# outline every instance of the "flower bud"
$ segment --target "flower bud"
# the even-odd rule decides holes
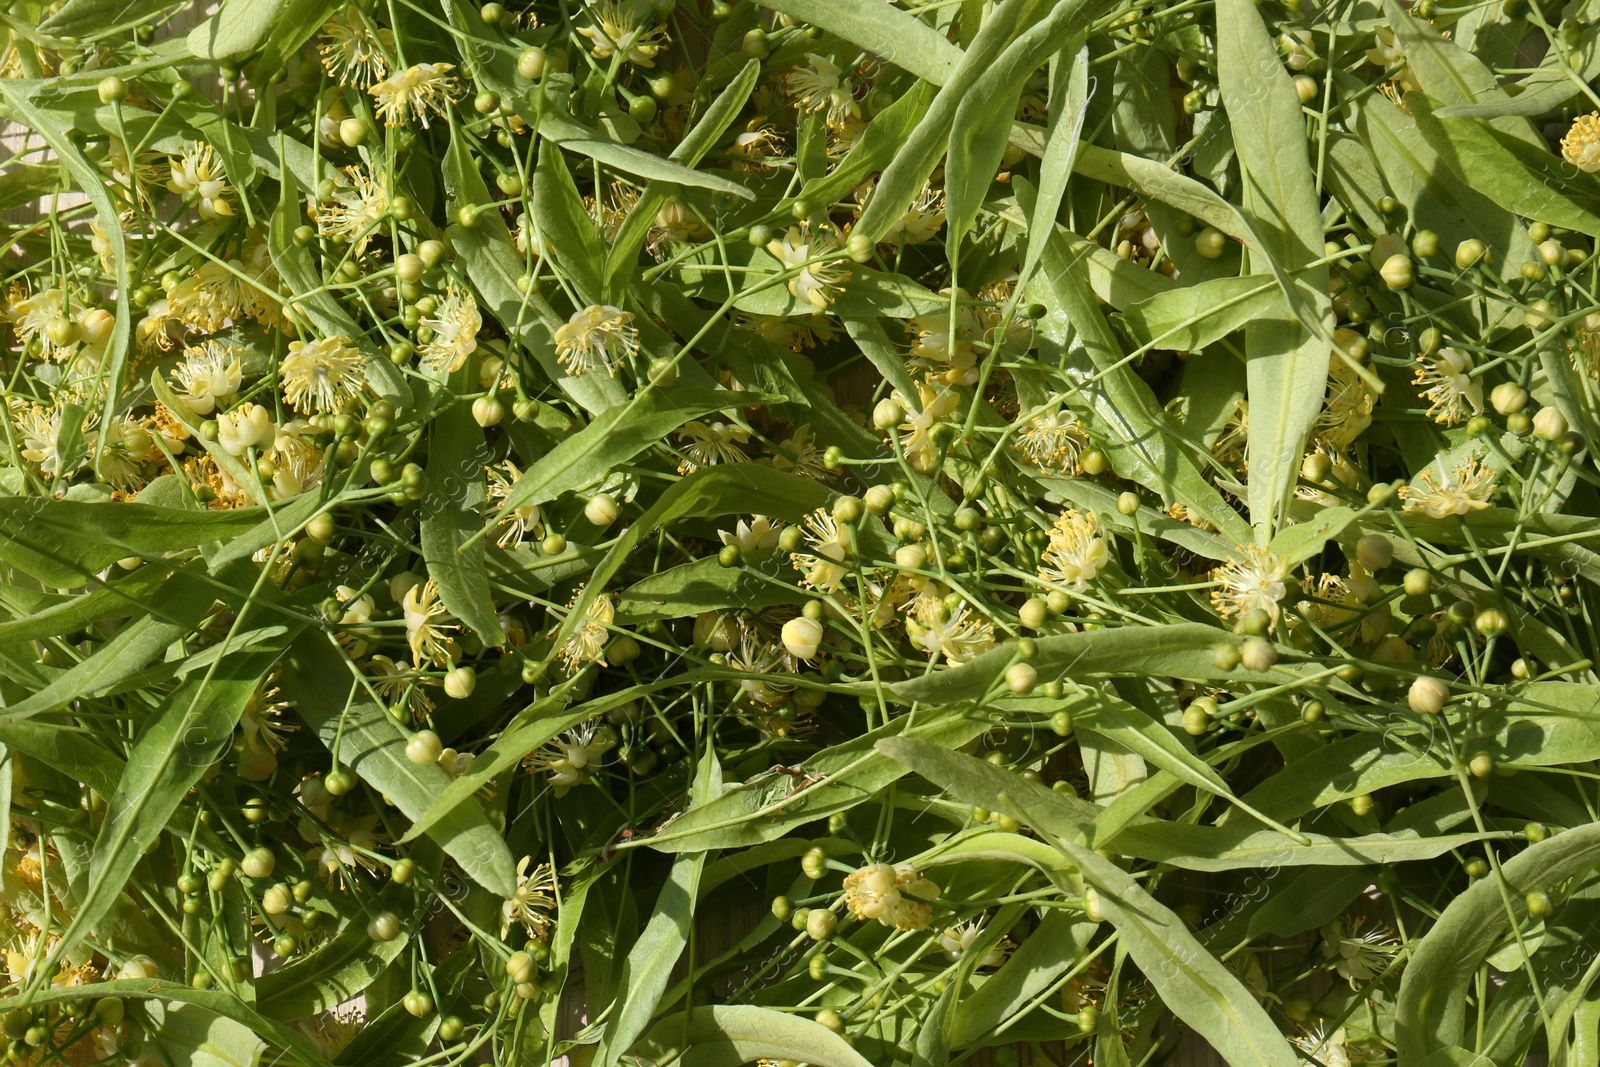
[[[406,746],[406,755],[409,761],[415,764],[424,765],[437,762],[443,750],[442,741],[433,730],[420,730],[409,739]]]
[[[827,908],[814,908],[808,914],[806,924],[806,932],[808,937],[815,941],[824,941],[832,935],[837,925],[837,915],[831,910]]]
[[[863,500],[867,511],[876,516],[882,516],[890,510],[894,503],[894,492],[889,486],[877,485],[869,488],[864,495]]]
[[[602,493],[590,498],[584,508],[584,515],[588,522],[597,527],[607,527],[616,521],[620,513],[618,504],[614,497],[609,494]]]
[[[475,687],[476,679],[474,668],[467,666],[461,666],[453,669],[446,674],[443,685],[446,695],[453,699],[464,699],[471,695]]]
[[[1491,405],[1498,414],[1509,415],[1522,411],[1529,399],[1527,391],[1516,382],[1503,382],[1495,387],[1490,394]]]
[[[505,410],[504,404],[495,397],[483,396],[474,400],[471,409],[474,420],[480,427],[487,428],[498,424],[504,418]]]
[[[898,567],[915,570],[923,568],[927,561],[927,551],[921,544],[911,544],[902,546],[895,551],[895,562]]]
[[[401,930],[401,923],[399,918],[394,912],[386,911],[374,917],[367,926],[367,934],[370,940],[378,942],[386,942],[394,940],[399,934]]]
[[[824,634],[824,626],[818,621],[802,616],[785,622],[781,632],[781,639],[785,649],[792,655],[799,659],[810,660],[816,656]]]
[[[1037,683],[1037,671],[1032,665],[1024,662],[1018,662],[1008,668],[1005,675],[1007,684],[1010,690],[1017,695],[1026,695],[1032,692]]]
[[[128,958],[117,971],[117,978],[123,980],[149,980],[159,977],[159,970],[155,960],[147,955],[139,954]]]
[[[1443,681],[1429,676],[1416,678],[1408,690],[1408,703],[1411,709],[1418,714],[1433,715],[1440,713],[1449,699],[1450,691]]]
[[[1193,239],[1196,253],[1203,258],[1214,260],[1220,258],[1226,248],[1227,242],[1226,235],[1216,228],[1208,226],[1201,230]]]
[[[277,883],[267,889],[262,898],[262,910],[267,914],[273,916],[281,915],[289,911],[294,903],[292,891],[285,883]]]
[[[826,852],[819,846],[814,846],[804,853],[801,861],[802,871],[807,878],[813,881],[820,880],[826,873],[828,868]]]
[[[1569,427],[1566,419],[1559,409],[1553,406],[1542,407],[1533,417],[1532,424],[1534,434],[1545,441],[1553,441],[1565,434]]]
[[[1038,597],[1031,597],[1023,603],[1019,609],[1019,620],[1022,626],[1029,629],[1038,630],[1044,626],[1048,617],[1048,607],[1044,600]]]
[[[1248,670],[1259,672],[1267,671],[1277,662],[1278,654],[1273,644],[1264,637],[1251,637],[1245,641],[1241,649],[1241,663]]]
[[[1487,251],[1485,244],[1479,239],[1467,239],[1459,243],[1455,253],[1455,264],[1458,270],[1467,270],[1483,259]]]
[[[1413,284],[1413,266],[1409,256],[1402,254],[1389,256],[1378,272],[1390,290],[1405,290]]]
[[[536,975],[536,963],[526,951],[519,951],[513,953],[506,961],[505,968],[506,974],[517,984],[531,981]]]
[[[1382,534],[1372,534],[1362,537],[1357,544],[1357,559],[1369,571],[1376,572],[1389,566],[1393,561],[1394,550],[1392,542]],[[1381,597],[1381,586],[1378,591]]]
[[[275,866],[275,856],[270,850],[264,847],[258,847],[246,852],[238,868],[248,877],[254,879],[264,879],[270,876]]]

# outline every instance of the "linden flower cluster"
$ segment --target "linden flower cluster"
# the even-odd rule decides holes
[[[865,866],[847,875],[844,881],[844,902],[852,915],[861,920],[876,920],[883,925],[901,930],[924,930],[931,922],[932,908],[928,901],[938,898],[940,887],[908,864],[873,863]]]

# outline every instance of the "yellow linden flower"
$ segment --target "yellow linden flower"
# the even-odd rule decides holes
[[[192,198],[201,217],[208,220],[232,216],[234,212],[226,197],[231,191],[221,159],[210,145],[198,141],[186,144],[181,155],[171,162],[168,189],[186,199]]]
[[[423,320],[422,324],[433,331],[434,337],[419,350],[419,361],[427,369],[441,375],[447,375],[459,369],[477,349],[476,336],[482,324],[482,318],[472,293],[452,283],[447,288],[445,297],[433,316]]]
[[[833,300],[834,291],[850,279],[851,275],[838,261],[819,262],[839,245],[837,236],[831,232],[811,233],[808,225],[790,227],[783,239],[775,239],[768,244],[767,251],[782,263],[785,269],[800,271],[786,283],[792,296],[806,301],[818,311],[825,310]]]
[[[323,64],[332,79],[340,84],[365,90],[386,76],[389,69],[388,53],[394,48],[394,37],[391,30],[384,28],[375,29],[356,5],[352,4],[335,13],[321,29],[322,41],[318,49]]]
[[[1064,408],[1056,411],[1047,411],[1029,420],[1018,432],[1012,447],[1040,468],[1061,470],[1070,474],[1076,472],[1079,454],[1089,440],[1080,421],[1074,413]]]
[[[1422,473],[1419,484],[1402,487],[1401,496],[1406,511],[1418,511],[1435,519],[1464,516],[1472,511],[1486,509],[1497,486],[1497,470],[1480,464],[1476,456],[1469,458],[1447,475],[1440,460]]]
[[[239,390],[242,379],[241,362],[237,350],[209,340],[199,346],[187,348],[183,354],[184,361],[173,369],[173,378],[184,392],[178,398],[185,408],[197,415],[209,415],[215,408],[218,401],[225,401]]]
[[[552,914],[558,905],[555,897],[556,881],[552,868],[547,864],[539,864],[529,873],[528,868],[533,859],[526,855],[519,862],[517,870],[518,885],[512,897],[503,902],[500,937],[505,938],[513,921],[521,924],[528,937],[541,936],[553,923]]]
[[[919,930],[927,927],[931,918],[931,906],[924,901],[938,897],[939,887],[908,864],[891,865],[884,862],[864,866],[846,877],[843,886],[846,906],[856,918],[864,920],[875,919],[883,925],[902,930]]]
[[[632,357],[638,351],[638,330],[632,326],[633,314],[611,305],[591,305],[573,314],[568,322],[555,331],[554,338],[558,361],[575,377],[600,369],[615,377],[617,364]]]
[[[1443,425],[1450,426],[1459,423],[1470,408],[1472,415],[1481,414],[1483,409],[1483,390],[1481,380],[1469,376],[1473,365],[1470,355],[1459,349],[1447,347],[1439,350],[1434,357],[1419,357],[1414,384],[1424,387],[1423,395],[1431,402],[1427,414]]]
[[[1586,173],[1600,172],[1600,112],[1575,118],[1571,128],[1561,142],[1563,158]]]
[[[747,458],[739,446],[748,442],[750,432],[736,424],[719,421],[708,422],[695,420],[684,425],[677,433],[689,442],[682,448],[687,457],[679,466],[679,473],[688,474],[700,467],[723,463],[737,463]]]
[[[819,508],[805,519],[804,536],[812,551],[808,553],[792,553],[790,560],[801,573],[801,583],[809,587],[830,593],[836,590],[850,572],[845,563],[853,553],[853,536],[849,527],[838,524],[826,508]]]
[[[1210,593],[1213,606],[1223,618],[1242,618],[1257,610],[1265,611],[1275,625],[1279,617],[1279,603],[1288,591],[1287,581],[1292,566],[1288,559],[1259,546],[1246,546],[1240,548],[1240,553],[1212,572],[1212,579],[1220,584]]]
[[[584,618],[559,649],[558,656],[569,675],[577,673],[590,662],[606,666],[605,649],[610,636],[609,627],[614,618],[614,606],[609,595],[602,594],[589,603]],[[583,593],[581,587],[573,596],[569,606],[575,605]]]
[[[628,62],[640,67],[652,68],[656,57],[669,41],[665,28],[658,25],[644,26],[640,8],[632,3],[603,2],[592,6],[590,12],[595,25],[578,28],[577,32],[589,40],[593,57],[598,60],[610,60],[615,53],[621,53]]]
[[[299,412],[335,412],[359,394],[365,383],[362,373],[363,359],[347,338],[335,337],[289,343],[289,354],[280,363],[279,374],[286,401]]]
[[[389,126],[399,126],[414,118],[427,128],[430,115],[442,115],[453,100],[458,87],[456,80],[449,75],[455,65],[446,63],[423,63],[414,65],[372,85],[368,92],[374,98],[376,114]]]
[[[825,111],[829,122],[835,122],[846,117],[859,115],[859,109],[848,84],[842,79],[842,69],[826,57],[807,52],[806,58],[811,68],[797,67],[787,72],[784,78],[785,86],[799,108],[806,111]]]
[[[1060,515],[1050,531],[1049,542],[1042,556],[1038,571],[1040,578],[1081,590],[1110,563],[1109,544],[1100,534],[1097,516],[1092,512],[1080,513],[1073,508]]]

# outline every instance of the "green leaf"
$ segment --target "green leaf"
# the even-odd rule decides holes
[[[607,1020],[594,1061],[602,1067],[612,1067],[646,1030],[688,942],[706,853],[679,854],[655,904],[654,913],[624,962],[619,987],[622,993]]]
[[[1252,939],[1267,934],[1283,937],[1290,937],[1321,926],[1339,916],[1373,881],[1373,872],[1363,867],[1332,871],[1315,866],[1296,874],[1284,885],[1274,890],[1265,901],[1256,902],[1248,911],[1247,935]]]
[[[1425,744],[1425,738],[1359,732],[1315,748],[1246,794],[1242,799],[1277,819],[1286,821],[1346,798],[1396,784],[1453,775],[1447,755]],[[1457,710],[1449,711],[1455,736],[1466,751],[1486,751],[1499,766],[1527,769],[1600,759],[1600,718],[1596,687],[1564,682],[1539,682],[1526,685],[1512,701],[1482,709],[1456,723]]]
[[[742,570],[723,567],[714,555],[666,569],[638,581],[621,593],[616,609],[616,622],[624,624],[640,623],[658,619],[682,618],[710,610],[733,608],[751,610],[783,604],[799,604],[805,598],[780,586],[763,583],[752,590],[744,587]],[[778,563],[776,557],[756,565],[776,570]]]
[[[603,410],[590,423],[531,464],[515,482],[498,512],[503,515],[530,504],[541,504],[591,483],[658,442],[685,423],[712,412],[762,402],[759,394],[714,389],[676,388],[667,391],[648,386],[625,403]]]
[[[1152,296],[1127,307],[1115,320],[1139,346],[1182,352],[1197,352],[1257,319],[1293,320],[1275,278],[1269,275],[1249,275],[1241,277],[1214,278]]]
[[[1192,623],[1179,623],[1151,627],[1128,626],[1035,638],[1036,656],[1031,662],[1043,678],[1066,676],[1079,679],[1099,677],[1152,675],[1185,678],[1210,678],[1215,670],[1211,663],[1211,649],[1225,633],[1216,627]],[[1014,658],[1014,648],[1003,646],[987,652],[957,667],[885,686],[892,700],[899,704],[921,703],[937,706],[979,698],[992,689]]]
[[[136,24],[168,6],[168,0],[69,0],[40,24],[39,31],[55,36],[81,36],[91,33],[100,33]]]
[[[227,60],[251,52],[267,39],[279,17],[284,0],[225,0],[220,10],[188,33],[187,44],[193,55],[202,59]]]
[[[1043,42],[1027,32],[1010,43],[986,70],[981,72],[970,90],[957,103],[949,135],[945,161],[946,219],[945,252],[952,263],[957,263],[962,245],[992,187],[1009,139],[1009,125],[1028,79],[1044,59],[1040,53]],[[1045,23],[1033,29],[1048,29]]]
[[[1395,0],[1384,0],[1384,8],[1390,28],[1404,51],[1407,66],[1428,96],[1442,105],[1489,105],[1511,102],[1492,70],[1476,56],[1456,42],[1446,38],[1432,25],[1412,16]],[[1488,122],[1500,132],[1544,151],[1544,143],[1527,118],[1511,115],[1489,117]]]
[[[9,843],[11,811],[15,770],[15,758],[7,745],[0,740],[0,854],[3,854]]]
[[[1270,542],[1269,547],[1272,552],[1286,558],[1290,565],[1296,566],[1321,554],[1327,542],[1339,536],[1358,516],[1347,507],[1336,506],[1320,509],[1312,520],[1285,527]]]
[[[120,997],[144,1001],[147,1007],[159,1002],[169,1002],[194,1007],[217,1017],[233,1021],[297,1056],[303,1064],[313,1065],[327,1062],[318,1046],[301,1031],[260,1013],[231,992],[215,989],[197,989],[188,984],[157,979],[115,979],[94,984],[95,997]],[[84,1000],[84,986],[47,983],[31,994],[31,1006]],[[21,997],[0,1001],[0,1013],[8,1011]]]
[[[1243,173],[1245,213],[1263,242],[1249,257],[1255,270],[1269,268],[1303,280],[1312,301],[1312,316],[1324,327],[1316,334],[1301,324],[1258,320],[1246,324],[1247,394],[1250,406],[1248,508],[1258,543],[1266,543],[1285,519],[1309,435],[1326,390],[1331,341],[1327,266],[1310,267],[1322,255],[1323,231],[1315,178],[1305,150],[1305,124],[1292,80],[1275,51],[1260,14],[1250,0],[1218,0],[1217,42],[1220,89]]]
[[[1507,933],[1508,922],[1529,923],[1523,897],[1534,889],[1547,889],[1586,874],[1600,863],[1600,822],[1565,830],[1501,862],[1498,872],[1479,880],[1457,895],[1415,946],[1403,974],[1395,1006],[1396,1047],[1400,1062],[1420,1063],[1444,1049],[1459,1045],[1464,1038],[1469,992],[1484,959]]]
[[[547,110],[538,123],[539,134],[550,142],[620,171],[652,181],[703,189],[748,200],[754,199],[756,195],[742,184],[665,160],[661,157],[605,138],[600,132],[585,126],[562,113]]]
[[[1153,897],[1125,871],[1076,840],[1081,825],[1060,794],[981,760],[909,738],[889,738],[878,743],[881,750],[963,801],[1002,811],[1036,829],[1078,869],[1084,881],[1098,891],[1101,905],[1130,955],[1171,1011],[1234,1067],[1294,1067],[1300,1060],[1249,990],[1196,940],[1186,924]]]
[[[352,674],[337,645],[327,635],[312,632],[296,640],[286,657],[282,686],[285,699],[295,700],[297,711],[331,751],[337,743],[339,759],[390,800],[408,818],[415,819],[430,811],[452,780],[437,764],[416,765],[405,756],[406,739],[384,710],[353,678],[348,686],[336,681]],[[450,806],[428,832],[475,882],[497,895],[508,899],[515,890],[514,862],[506,842],[475,803]]]
[[[1212,531],[1203,530],[1188,522],[1174,518],[1145,504],[1132,516],[1123,516],[1117,506],[1120,493],[1089,479],[1072,478],[1041,471],[1033,474],[1047,499],[1070,506],[1094,511],[1103,527],[1115,530],[1130,538],[1136,533],[1166,541],[1207,559],[1226,560],[1236,552],[1237,544]]]
[[[798,1061],[817,1067],[871,1067],[870,1062],[854,1051],[845,1039],[815,1022],[797,1015],[751,1005],[716,1005],[664,1017],[630,1052],[643,1064],[664,1067],[673,1062],[684,1067],[736,1067],[761,1059]]]
[[[489,457],[482,430],[473,419],[469,404],[458,401],[434,418],[427,472],[427,490],[420,507],[421,546],[429,577],[436,582],[443,603],[455,617],[472,627],[486,645],[499,647],[505,640],[493,602],[485,561],[483,513],[487,498],[486,466]],[[451,386],[458,395],[467,392],[476,373],[469,365],[452,375]]]
[[[1142,196],[1157,200],[1213,226],[1251,250],[1258,248],[1259,243],[1249,224],[1235,207],[1199,181],[1179,173],[1156,161],[1086,143],[1081,148],[1074,166],[1075,173],[1109,184],[1133,189]]]
[[[1372,834],[1344,838],[1305,833],[1305,844],[1275,830],[1194,825],[1154,820],[1127,826],[1108,845],[1128,855],[1189,870],[1214,871],[1302,866],[1317,868],[1320,877],[1332,877],[1329,867],[1363,867],[1425,860],[1487,840],[1499,840],[1514,836],[1511,832],[1477,833],[1432,836]],[[1362,876],[1361,888],[1372,881],[1370,874]],[[1097,824],[1096,844],[1102,842]],[[1293,903],[1297,909],[1304,898],[1298,898]]]
[[[219,754],[266,673],[298,627],[252,652],[228,657],[203,674],[190,675],[158,705],[137,733],[115,792],[108,800],[107,815],[95,842],[88,887],[50,959],[58,960],[77,945],[117,901],[145,849],[155,840],[182,799]],[[35,971],[35,980],[52,971],[48,966]]]
[[[13,162],[0,176],[0,211],[8,211],[61,191],[64,187],[62,169],[57,166]]]
[[[1418,1063],[1417,1067],[1496,1067],[1494,1061],[1480,1054],[1458,1046],[1441,1049],[1427,1056]]]
[[[126,617],[142,610],[152,594],[169,577],[164,569],[159,566],[141,568],[128,575],[111,574],[109,582],[91,581],[89,591],[64,598],[20,617],[0,622],[0,643],[18,642],[71,633],[102,619]]]
[[[151,1042],[170,1062],[186,1064],[190,1067],[256,1067],[267,1045],[250,1026],[192,1004],[153,1000],[146,1003],[145,1010]]]
[[[296,1019],[329,1011],[362,992],[407,948],[412,932],[403,923],[400,935],[387,941],[375,941],[367,934],[366,910],[357,910],[336,937],[302,957],[258,977],[255,986],[257,1008],[278,1018]],[[398,909],[399,900],[369,900],[374,911],[393,905]]]
[[[1064,47],[1051,62],[1050,100],[1064,100],[1066,106],[1050,109],[1041,159],[1037,198],[1028,221],[1025,251],[1019,277],[1031,278],[1042,256],[1048,239],[1054,232],[1061,205],[1078,156],[1083,129],[1093,91],[1089,79],[1090,56],[1086,45],[1074,38],[1075,47]]]
[[[211,609],[218,596],[212,579],[198,567],[181,569],[161,586],[162,595],[151,603],[150,613],[141,616],[122,628],[90,654],[60,674],[49,683],[0,713],[0,723],[15,723],[36,715],[57,711],[78,698],[98,696],[131,679],[136,678],[173,643],[191,631]],[[235,576],[249,572],[236,568]]]
[[[762,6],[791,16],[801,22],[819,26],[934,85],[942,85],[955,74],[962,55],[961,50],[931,27],[907,12],[885,5],[863,4],[850,0],[760,0]]]
[[[1543,147],[1534,147],[1473,120],[1440,118],[1431,100],[1418,94],[1407,94],[1408,107],[1418,130],[1428,143],[1466,184],[1522,216],[1594,236],[1600,235],[1600,192],[1586,174],[1570,178]]]
[[[70,778],[81,781],[103,796],[114,794],[123,769],[123,761],[82,734],[52,725],[23,722],[12,724],[0,723],[0,742]]]
[[[533,179],[532,221],[542,246],[560,265],[577,289],[584,303],[597,303],[603,288],[602,269],[605,259],[605,251],[557,143],[546,142],[541,145]]]
[[[996,62],[1007,45],[1038,14],[1039,0],[1016,0],[997,6],[983,23],[900,151],[884,169],[854,229],[876,243],[899,221],[923,188],[941,156],[945,154],[958,109],[984,73]],[[1075,11],[1079,6],[1076,0],[1065,6]]]
[[[1369,150],[1385,186],[1397,201],[1413,206],[1411,222],[1419,228],[1430,228],[1440,235],[1441,248],[1452,249],[1463,239],[1479,239],[1495,251],[1502,277],[1519,277],[1520,263],[1538,256],[1525,228],[1510,211],[1490,197],[1461,181],[1421,134],[1415,119],[1382,96],[1361,98],[1364,83],[1352,76],[1334,75],[1340,94],[1349,100],[1350,127]]]
[[[1577,46],[1569,46],[1580,62],[1576,67],[1570,66],[1561,49],[1551,48],[1534,72],[1514,85],[1521,90],[1513,96],[1499,94],[1489,100],[1447,104],[1435,112],[1442,118],[1492,119],[1507,116],[1538,116],[1559,107],[1580,93],[1579,83],[1592,83],[1600,74],[1600,36],[1585,34]]]
[[[826,175],[807,180],[801,189],[799,198],[810,204],[832,204],[839,201],[871,174],[882,170],[899,152],[912,131],[925,115],[935,94],[935,86],[927,82],[920,82],[899,95],[891,104],[871,118],[854,146]]]
[[[960,1000],[956,1008],[952,1044],[957,1047],[971,1046],[991,1035],[1004,1039],[1003,1026],[1014,1019],[1054,985],[1058,978],[1077,962],[1098,930],[1098,924],[1084,921],[1081,916],[1063,910],[1051,909],[1033,932],[981,986]]]

